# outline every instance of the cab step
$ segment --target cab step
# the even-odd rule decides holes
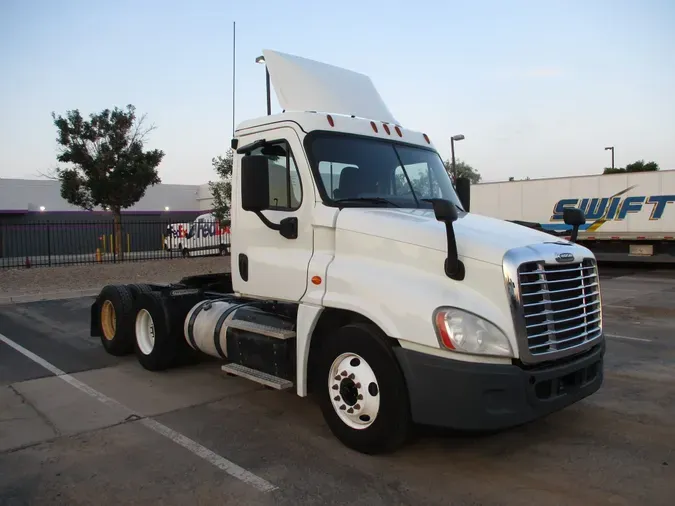
[[[231,320],[227,322],[227,327],[230,329],[235,329],[247,331],[256,334],[283,340],[296,337],[296,333],[295,331],[262,324],[245,320]]]
[[[288,380],[254,369],[238,364],[231,363],[222,366],[221,368],[224,372],[254,381],[263,385],[279,390],[285,390],[293,387],[293,383]]]

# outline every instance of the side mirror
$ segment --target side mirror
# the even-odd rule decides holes
[[[565,224],[574,227],[571,236],[571,241],[576,242],[578,234],[579,226],[586,224],[585,214],[581,209],[575,208],[563,208],[563,220]]]
[[[266,157],[255,155],[242,157],[241,164],[241,190],[242,208],[247,211],[259,212],[269,208],[269,177],[268,160]]]
[[[269,186],[270,188],[268,157],[257,155],[249,155],[243,157],[241,161],[241,192],[242,208],[246,211],[253,211],[265,225],[270,229],[278,231],[284,237],[288,239],[296,239],[298,236],[298,221],[297,217],[289,217],[282,219],[280,223],[272,223],[261,211],[269,209]]]
[[[456,191],[459,198],[465,211],[470,212],[470,180],[467,178],[460,178],[462,177],[456,179],[455,184]]]
[[[456,280],[462,280],[465,276],[465,269],[463,263],[459,260],[456,241],[453,224],[458,218],[457,207],[450,201],[443,199],[423,199],[432,203],[435,216],[437,220],[445,224],[448,254],[444,264],[444,269],[447,276]]]
[[[447,200],[443,199],[424,199],[431,202],[433,207],[434,213],[437,220],[443,222],[448,222],[452,223],[458,219],[458,215],[456,206],[451,202]]]

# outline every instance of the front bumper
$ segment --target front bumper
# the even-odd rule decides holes
[[[407,383],[413,419],[415,423],[465,430],[494,430],[522,424],[562,409],[596,392],[603,382],[603,364],[605,345],[603,338],[600,344],[580,356],[573,357],[554,365],[525,369],[515,365],[503,365],[463,362],[439,357],[401,348],[394,348]]]

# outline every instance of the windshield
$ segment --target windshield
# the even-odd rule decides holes
[[[410,208],[431,208],[431,204],[422,199],[443,198],[454,203],[458,208],[462,207],[440,157],[435,151],[394,142],[353,136],[322,133],[311,137],[308,151],[312,162],[314,173],[319,175],[318,184],[323,187],[321,193],[328,198],[328,202],[339,203],[343,205],[374,206],[388,206]]]

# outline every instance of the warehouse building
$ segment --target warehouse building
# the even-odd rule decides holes
[[[112,213],[103,209],[88,211],[69,204],[60,194],[60,182],[51,180],[8,179],[0,178],[0,260],[61,255],[91,255],[97,250],[110,250],[111,235],[114,231]],[[193,222],[196,217],[209,212],[212,200],[207,184],[197,185],[159,184],[148,188],[144,197],[132,207],[122,211],[124,249],[131,251],[149,251],[161,249],[167,228],[172,224]]]

